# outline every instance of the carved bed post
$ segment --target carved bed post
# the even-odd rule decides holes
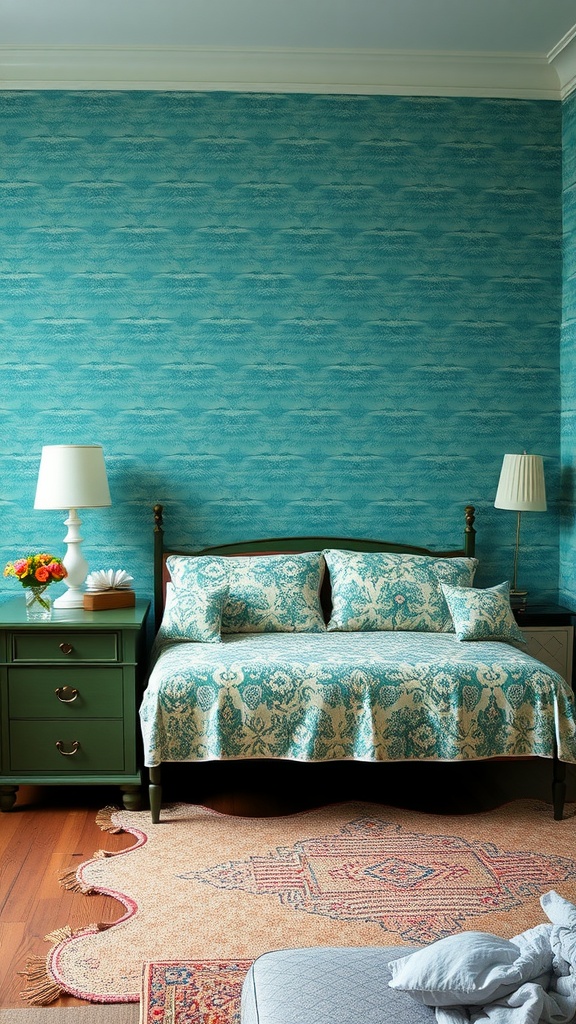
[[[475,517],[475,507],[471,505],[467,505],[465,508],[465,552],[467,557],[474,557],[475,553],[475,541],[476,531],[474,527]]]
[[[160,504],[155,504],[153,508],[154,518],[154,548],[153,563],[154,585],[154,618],[156,632],[161,624],[163,606],[163,554],[164,542],[163,519],[163,506]]]

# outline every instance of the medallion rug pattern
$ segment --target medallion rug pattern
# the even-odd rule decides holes
[[[246,818],[224,815],[200,806],[179,804],[164,808],[162,824],[152,825],[148,813],[108,810],[98,817],[101,828],[130,832],[136,839],[133,847],[111,856],[102,851],[61,880],[79,892],[78,900],[100,891],[116,897],[125,910],[114,926],[101,929],[97,923],[76,933],[64,925],[47,937],[53,947],[30,974],[26,997],[29,1002],[48,1003],[63,991],[94,1002],[126,1002],[139,1000],[143,965],[162,961],[177,965],[195,961],[250,961],[268,949],[321,945],[358,946],[423,944],[458,929],[482,930],[509,937],[543,921],[538,896],[553,888],[570,901],[576,902],[576,864],[573,859],[574,817],[554,822],[549,805],[524,799],[485,813],[453,816],[429,814],[367,803],[346,803],[276,818]]]
[[[220,887],[263,895],[276,895],[284,906],[341,920],[375,922],[385,931],[395,931],[405,943],[433,941],[460,928],[467,917],[518,908],[529,893],[576,878],[576,865],[570,858],[502,849],[494,843],[471,842],[453,834],[426,835],[379,818],[359,818],[344,826],[338,833],[297,843],[293,848],[279,848],[266,857],[252,857],[246,862],[231,862],[185,876]]]

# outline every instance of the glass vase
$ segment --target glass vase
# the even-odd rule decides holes
[[[47,595],[48,586],[42,587],[30,587],[25,590],[26,613],[28,621],[41,621],[50,620],[52,615],[52,599]]]

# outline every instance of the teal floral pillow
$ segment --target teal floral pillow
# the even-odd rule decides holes
[[[405,630],[435,632],[453,632],[451,616],[442,591],[441,583],[462,586],[472,586],[477,563],[476,559],[462,557],[446,558],[387,552],[364,553],[334,549],[323,551],[330,574],[332,593],[332,614],[327,627],[329,631],[372,631]]]
[[[159,636],[171,639],[204,642],[218,642],[221,638],[221,624],[223,608],[228,594],[228,579],[219,559],[206,556],[193,557],[187,556],[169,556],[167,563],[172,582],[167,585],[165,609],[159,632]]]
[[[508,581],[492,588],[482,589],[455,587],[443,584],[442,588],[452,617],[457,638],[461,640],[494,640],[526,643],[525,637],[516,623],[510,604],[510,590]]]
[[[219,558],[220,563],[228,570],[229,594],[223,610],[222,633],[293,632],[323,632],[326,628],[319,597],[325,566],[321,552]]]

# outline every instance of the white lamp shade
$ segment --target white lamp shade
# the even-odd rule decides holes
[[[543,461],[542,456],[523,454],[505,454],[494,504],[498,508],[519,511],[546,511],[547,507]]]
[[[98,445],[49,445],[42,448],[41,458],[34,507],[38,509],[70,509],[102,507],[112,505],[107,478],[102,446]]]

